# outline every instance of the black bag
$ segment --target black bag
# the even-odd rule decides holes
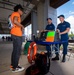
[[[34,65],[29,66],[26,70],[25,74],[23,75],[42,75],[40,72],[40,71],[37,66],[37,65],[34,64]]]
[[[48,57],[47,53],[43,54],[37,54],[36,57],[35,63],[38,67],[41,72],[41,74],[45,74],[49,72],[50,66],[50,59]]]
[[[50,66],[50,59],[48,59],[47,53],[43,54],[38,54],[40,53],[36,54],[35,64],[32,65],[26,69],[25,75],[44,75],[49,72]]]
[[[41,32],[40,37],[39,39],[43,41],[45,41],[47,33],[48,32]]]

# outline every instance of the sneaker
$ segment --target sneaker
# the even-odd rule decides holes
[[[12,72],[19,72],[24,70],[24,67],[22,67],[18,66],[17,68],[13,69],[12,68]]]
[[[20,69],[25,67],[17,66],[17,68],[21,68]]]
[[[11,66],[10,64],[10,70],[14,69],[13,68],[12,64]]]
[[[11,66],[10,64],[10,70],[14,69],[13,68],[12,64]],[[18,66],[20,68],[21,68],[19,63]]]

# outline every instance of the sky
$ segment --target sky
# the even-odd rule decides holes
[[[61,14],[65,15],[65,20],[69,22],[71,26],[71,28],[70,33],[72,31],[74,34],[74,0],[71,0],[61,6],[57,9],[57,16]],[[56,21],[59,23],[59,20]]]

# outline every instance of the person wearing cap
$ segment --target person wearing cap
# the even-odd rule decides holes
[[[23,7],[19,4],[15,6],[14,9],[14,13],[13,11],[10,17],[10,18],[12,22],[13,26],[10,31],[11,37],[12,37],[13,45],[13,49],[11,57],[11,64],[10,68],[12,71],[13,72],[18,72],[24,70],[24,68],[19,66],[18,63],[19,65],[19,59],[21,54],[22,40],[22,36],[24,28],[24,27],[21,23],[21,17],[23,13]]]
[[[63,46],[63,55],[62,62],[65,62],[66,60],[67,48],[68,44],[68,40],[69,36],[68,38],[68,33],[70,30],[70,23],[65,21],[65,16],[63,15],[62,15],[58,16],[58,17],[61,23],[59,25],[58,23],[57,30],[59,33],[61,37],[60,41],[61,40],[62,41],[66,41],[66,42],[62,44]],[[53,60],[59,60],[59,53],[56,53],[56,57],[51,60],[55,61]],[[60,46],[62,45],[61,44],[59,45]],[[56,49],[55,49],[56,51],[58,50]]]
[[[52,24],[52,19],[51,18],[47,18],[48,25],[46,27],[44,31],[54,31],[55,29],[55,27],[53,23]]]
[[[52,22],[52,19],[51,18],[47,18],[48,25],[46,27],[44,31],[44,32],[55,31],[55,26]],[[46,50],[48,51],[48,58],[51,54],[51,50],[50,45],[48,46],[46,46]]]

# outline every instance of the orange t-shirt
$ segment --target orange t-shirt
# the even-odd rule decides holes
[[[10,32],[12,35],[18,36],[22,36],[22,31],[21,27],[15,24],[14,25],[13,19],[15,16],[18,17],[18,22],[21,23],[21,21],[20,14],[18,12],[14,12],[11,14],[11,18],[10,16],[13,26],[13,27]]]

